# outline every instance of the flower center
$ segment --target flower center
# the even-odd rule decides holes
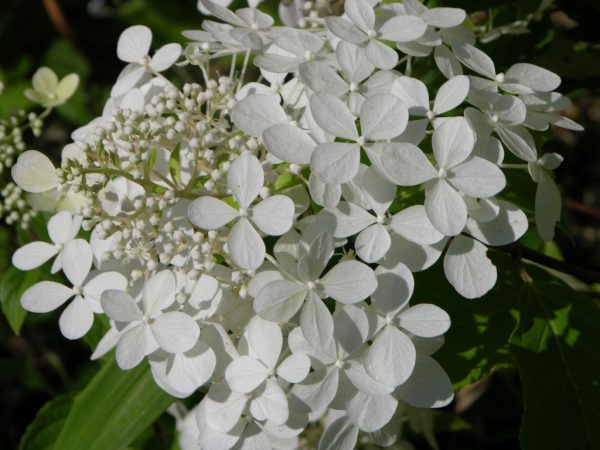
[[[446,169],[444,168],[440,168],[438,172],[438,177],[443,179],[446,178],[447,178],[448,174]]]

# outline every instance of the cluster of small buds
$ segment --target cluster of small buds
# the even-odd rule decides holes
[[[95,312],[109,317],[111,326],[91,357],[98,358],[115,348],[118,366],[127,371],[147,359],[157,385],[175,397],[186,398],[206,384],[209,390],[177,427],[194,438],[184,449],[297,448],[316,421],[323,425],[319,449],[351,450],[364,441],[388,446],[394,444],[411,408],[440,408],[453,400],[452,382],[432,354],[440,348],[451,317],[435,304],[410,304],[414,286],[413,272],[425,270],[441,259],[445,278],[465,298],[481,297],[494,286],[499,272],[486,254],[488,247],[507,245],[523,236],[530,222],[524,212],[501,197],[508,184],[504,170],[527,169],[537,187],[536,225],[544,239],[551,239],[560,213],[560,196],[550,173],[563,161],[559,155],[538,153],[532,133],[555,125],[575,130],[580,126],[559,114],[569,100],[555,91],[561,78],[533,64],[519,63],[499,73],[490,57],[475,47],[476,35],[463,25],[467,13],[457,8],[428,8],[416,0],[382,4],[371,0],[345,0],[343,11],[332,11],[342,2],[280,2],[281,27],[252,0],[247,8],[231,11],[221,3],[199,0],[200,9],[222,21],[206,20],[200,30],[183,33],[191,41],[183,51],[179,44],[167,44],[149,56],[153,33],[144,26],[129,27],[119,38],[116,55],[127,64],[114,85],[104,114],[73,134],[75,142],[64,148],[60,170],[41,152],[23,152],[12,171],[14,179],[25,191],[54,194],[76,214],[59,212],[47,225],[53,243],[31,243],[16,251],[12,262],[25,271],[54,258],[53,271],[63,270],[69,285],[52,286],[56,294],[48,306],[44,281],[25,291],[21,304],[30,311],[48,311],[67,303],[59,323],[66,338],[80,338],[91,329]],[[161,74],[178,61],[198,66],[203,83],[176,87]],[[231,55],[230,77],[210,78],[210,61]],[[438,84],[426,85],[416,72],[420,59],[432,57],[424,67],[439,69]],[[250,60],[261,72],[257,82],[244,80]],[[89,242],[75,238],[80,227],[91,231]]]
[[[0,217],[9,225],[17,225],[23,229],[29,228],[30,221],[39,213],[34,209],[33,209],[27,201],[25,192],[15,184],[9,181],[0,192],[0,196],[2,200],[0,207]]]

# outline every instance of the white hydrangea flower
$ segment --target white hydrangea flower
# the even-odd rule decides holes
[[[257,269],[262,263],[265,256],[265,247],[262,239],[251,223],[255,225],[265,234],[275,236],[281,235],[288,231],[292,225],[294,212],[294,204],[288,197],[281,195],[272,196],[253,206],[250,206],[258,196],[264,184],[264,176],[262,167],[258,159],[251,155],[245,154],[233,163],[228,173],[227,182],[235,200],[239,206],[238,211],[221,200],[210,197],[201,197],[193,201],[189,207],[189,215],[190,221],[200,228],[211,230],[216,229],[236,219],[227,240],[229,253],[234,262],[244,269]]]
[[[467,207],[460,193],[478,198],[484,198],[494,196],[505,187],[505,177],[501,170],[495,165],[477,156],[470,156],[474,146],[474,135],[464,118],[450,118],[434,130],[432,141],[433,150],[438,167],[433,166],[418,147],[410,144],[380,144],[378,166],[380,171],[395,183],[408,186],[427,182],[425,208],[428,217],[437,230],[447,236],[457,235],[464,229],[467,219]]]
[[[55,273],[62,269],[62,254],[66,245],[75,239],[80,229],[82,221],[82,216],[72,216],[68,211],[62,211],[51,217],[48,221],[47,230],[52,244],[40,241],[31,242],[18,249],[13,255],[12,260],[12,264],[19,269],[24,271],[35,269],[51,259],[55,256],[50,273]]]
[[[351,304],[359,302],[368,297],[377,287],[377,282],[372,270],[365,264],[352,260],[342,261],[322,275],[335,251],[331,235],[323,232],[312,242],[307,253],[302,255],[298,261],[281,265],[281,276],[265,285],[257,294],[254,303],[254,310],[263,318],[273,321],[290,321],[301,308],[300,325],[304,334],[311,344],[318,349],[326,348],[332,340],[334,327],[331,315],[322,300],[329,297],[343,304]]]
[[[148,56],[152,41],[152,32],[147,26],[136,25],[125,29],[119,38],[117,46],[117,55],[120,60],[129,63],[123,70],[119,76],[111,92],[112,97],[117,97],[127,93],[131,89],[137,86],[148,72],[153,72],[158,73],[166,70],[174,64],[181,54],[182,49],[180,45],[176,43],[167,44],[156,51],[152,57]]]
[[[125,370],[132,368],[139,364],[143,358],[160,348],[169,353],[183,353],[191,349],[197,341],[200,331],[198,326],[189,315],[178,311],[166,311],[175,302],[175,278],[170,271],[166,270],[158,273],[145,282],[141,295],[141,300],[139,304],[127,292],[117,289],[110,289],[104,292],[101,299],[102,308],[107,315],[117,323],[123,324],[124,328],[117,344],[116,358],[120,367]]]
[[[395,67],[398,61],[398,56],[396,52],[380,40],[392,41],[399,43],[409,42],[417,39],[425,33],[427,26],[421,19],[413,16],[395,16],[381,24],[377,24],[375,12],[367,0],[347,0],[344,5],[346,18],[338,17],[329,17],[325,18],[327,26],[332,33],[342,40],[363,47],[367,58],[374,66],[383,69],[391,69]]]
[[[53,281],[44,281],[37,283],[25,291],[21,298],[21,303],[24,309],[33,312],[48,312],[56,309],[72,298],[73,299],[61,314],[59,324],[62,334],[69,339],[78,339],[85,335],[93,325],[94,313],[101,313],[100,298],[104,291],[111,288],[125,289],[127,285],[127,279],[121,274],[117,272],[104,272],[89,278],[88,275],[92,266],[92,254],[90,246],[85,240],[77,239],[67,243],[61,254],[61,266],[72,288]]]

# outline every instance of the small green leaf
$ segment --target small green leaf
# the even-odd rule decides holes
[[[181,144],[179,142],[171,153],[169,157],[169,171],[174,182],[178,185],[181,183],[181,173],[180,152],[180,148]]]
[[[155,384],[147,363],[141,364],[132,370],[124,371],[119,368],[113,357],[105,363],[97,374],[85,388],[76,396],[63,428],[54,446],[54,450],[117,450],[124,449],[165,411],[173,399]]]
[[[598,349],[600,338],[600,307],[591,299],[578,293],[546,272],[532,267],[527,267],[527,271],[534,281],[531,285],[523,285],[520,289],[520,320],[511,340],[511,350],[518,368],[524,393],[524,410],[520,439],[523,450],[564,450],[591,450],[600,448],[600,360]]]
[[[23,272],[11,266],[0,278],[0,304],[3,312],[11,328],[15,334],[19,334],[24,321],[27,315],[27,311],[20,305],[20,299],[23,292],[31,286],[40,280],[40,270],[35,270],[27,272]]]

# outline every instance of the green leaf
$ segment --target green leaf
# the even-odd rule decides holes
[[[174,150],[170,153],[168,165],[169,165],[169,171],[173,180],[177,185],[181,184],[181,170],[180,153],[181,143],[179,142],[176,146]]]
[[[69,393],[57,397],[45,404],[38,412],[34,420],[28,427],[19,444],[19,450],[51,450],[57,437],[60,433],[73,402],[74,393]]]
[[[76,396],[63,428],[53,448],[57,450],[115,450],[124,449],[165,411],[173,399],[156,385],[151,375],[148,365],[144,363],[129,371],[123,371],[116,365],[116,361],[112,358],[105,363],[97,374],[81,393]]]
[[[600,338],[600,307],[591,299],[578,293],[546,272],[532,267],[526,267],[534,282],[530,285],[523,284],[520,290],[520,320],[511,340],[511,350],[519,371],[524,393],[524,412],[520,437],[522,448],[526,450],[542,449],[547,450],[591,450],[600,448],[600,360],[598,349]]]
[[[440,260],[434,267],[422,272],[415,273],[415,302],[435,303],[449,313],[452,325],[445,335],[445,345],[433,356],[445,369],[457,390],[488,375],[493,368],[510,366],[513,362],[508,343],[510,337],[517,323],[516,312],[518,300],[514,294],[515,286],[520,286],[521,281],[516,273],[512,260],[505,255],[490,252],[498,271],[498,283],[490,292],[480,299],[468,300],[458,295],[447,281]]]
[[[20,299],[23,292],[31,286],[40,280],[40,270],[35,270],[27,272],[23,272],[11,266],[0,278],[0,302],[1,308],[13,332],[17,335],[19,334],[22,326],[27,315],[27,311],[20,305]]]

